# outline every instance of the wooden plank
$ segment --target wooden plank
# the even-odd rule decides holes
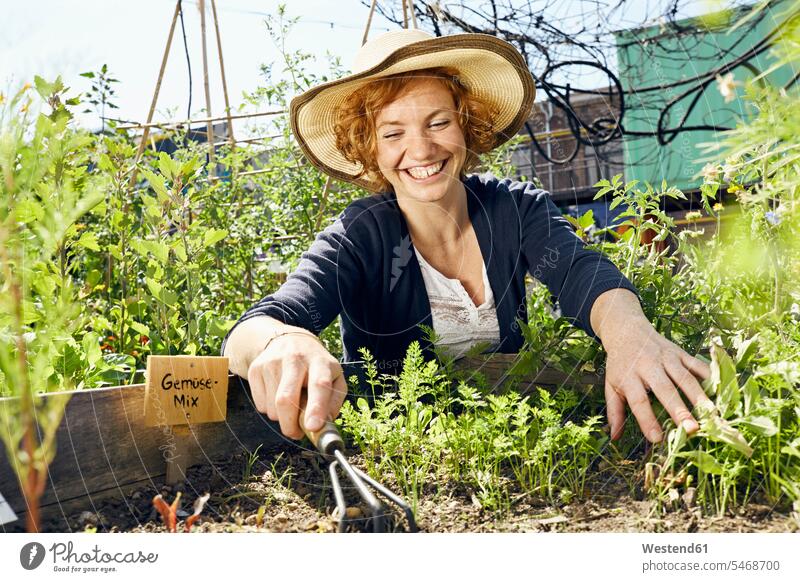
[[[43,511],[66,501],[110,489],[122,490],[133,483],[149,480],[159,486],[164,480],[167,457],[175,453],[176,445],[168,427],[146,427],[144,421],[144,384],[76,392],[66,407],[64,419],[57,433],[57,454],[49,469],[49,483],[42,500]],[[251,450],[260,443],[276,442],[282,439],[276,425],[255,410],[246,382],[231,375],[227,401],[228,421],[190,426],[190,437],[196,444],[193,456],[185,466],[231,455],[240,450]],[[5,450],[0,450],[0,489],[18,516],[25,514],[25,505],[18,486],[16,476],[8,463]],[[0,399],[1,407],[5,399]]]
[[[155,491],[165,482],[168,459],[183,455],[180,467],[187,468],[198,463],[212,463],[215,459],[228,458],[239,451],[252,451],[260,444],[278,443],[284,440],[277,425],[255,410],[246,380],[231,375],[229,379],[226,422],[189,425],[181,443],[177,442],[170,427],[146,427],[145,422],[145,384],[80,391],[74,393],[66,408],[64,418],[56,437],[57,454],[49,469],[49,483],[42,500],[43,519],[67,515],[69,507],[91,507],[96,498],[122,495],[149,483]],[[493,354],[474,358],[464,358],[456,362],[455,368],[462,371],[477,370],[484,374],[493,388],[502,389],[511,377],[507,373],[517,358],[517,354]],[[525,393],[535,386],[603,386],[603,376],[588,374],[568,374],[546,367],[532,378],[521,378],[515,388]],[[13,471],[8,463],[6,452],[0,443],[0,491],[21,520],[1,527],[1,531],[21,527],[26,509]],[[356,375],[363,384],[364,378],[363,367],[358,363],[345,363],[346,378]],[[10,399],[0,399],[1,407]]]
[[[465,357],[455,361],[454,368],[463,372],[474,371],[482,373],[493,388],[500,389],[512,380],[519,381],[517,389],[529,389],[534,386],[553,387],[565,386],[575,388],[585,388],[591,386],[604,387],[604,375],[575,371],[569,374],[547,366],[532,376],[513,376],[508,372],[519,359],[519,354],[504,354],[498,353],[473,357]]]

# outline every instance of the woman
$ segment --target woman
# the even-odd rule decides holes
[[[520,54],[511,45],[490,36],[471,34],[435,38],[415,29],[384,34],[360,49],[351,76],[313,88],[293,100],[291,107],[292,130],[310,162],[333,177],[361,185],[380,194],[354,201],[315,241],[283,286],[245,313],[230,333],[223,348],[234,373],[249,379],[256,408],[278,422],[284,435],[293,438],[303,437],[297,416],[302,388],[309,392],[304,421],[309,430],[319,430],[325,418],[337,416],[347,389],[341,366],[316,337],[339,314],[346,360],[358,359],[357,348],[367,346],[383,368],[394,372],[413,339],[428,347],[418,323],[433,327],[446,349],[457,356],[475,343],[489,342],[493,350],[513,354],[523,343],[517,320],[527,321],[524,277],[527,272],[548,286],[566,316],[601,342],[608,354],[605,393],[612,439],[621,436],[627,402],[648,440],[658,442],[663,433],[650,405],[648,391],[655,393],[675,422],[691,433],[699,428],[678,390],[694,405],[707,399],[696,377],[709,377],[709,367],[659,335],[644,316],[631,283],[602,255],[586,250],[545,192],[529,184],[467,174],[481,155],[515,135],[528,116],[534,99],[534,82]]]

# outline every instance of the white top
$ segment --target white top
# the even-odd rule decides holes
[[[470,348],[479,343],[489,342],[493,348],[500,344],[499,328],[494,298],[485,267],[482,262],[482,273],[484,285],[485,301],[477,308],[459,280],[447,278],[427,262],[415,247],[415,252],[420,266],[430,304],[434,331],[440,339],[435,344],[447,355],[458,358],[464,355]]]

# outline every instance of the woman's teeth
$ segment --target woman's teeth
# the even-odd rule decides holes
[[[443,160],[427,166],[410,167],[406,170],[414,179],[425,179],[439,172],[444,164]]]

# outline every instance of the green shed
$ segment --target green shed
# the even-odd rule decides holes
[[[759,51],[773,34],[788,3],[779,1],[757,23],[730,31],[730,24],[746,13],[749,8],[727,13],[718,13],[678,21],[676,29],[663,25],[615,32],[620,78],[625,90],[624,151],[626,178],[660,184],[662,178],[685,191],[697,190],[702,180],[698,175],[707,161],[720,158],[704,152],[698,145],[717,141],[722,133],[709,129],[671,133],[671,129],[699,126],[722,128],[734,127],[738,120],[752,113],[752,107],[742,98],[745,82],[775,64],[776,60],[771,48]],[[731,70],[736,94],[726,101],[720,91],[720,83],[711,72],[748,54],[752,57]],[[786,86],[797,72],[784,65],[767,75],[764,81],[778,87]],[[709,82],[690,92],[699,82],[677,83],[698,78]],[[665,115],[659,133],[659,115],[672,102],[671,107]],[[718,58],[722,48],[731,51],[722,61]]]

